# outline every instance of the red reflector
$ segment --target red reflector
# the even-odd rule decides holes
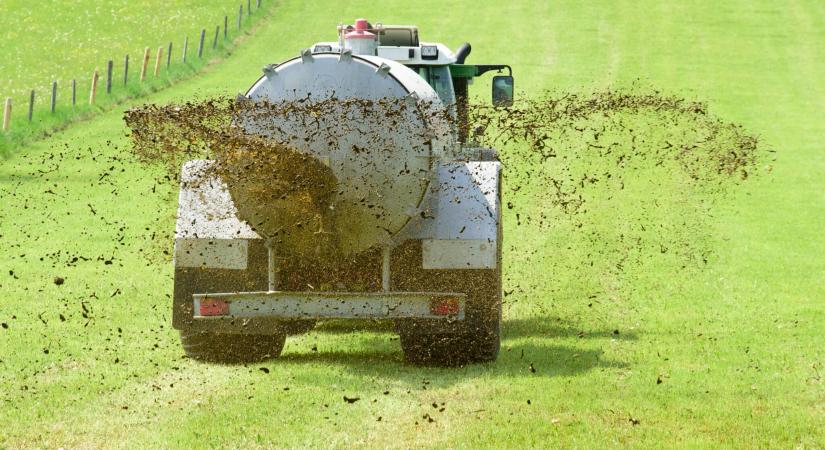
[[[459,313],[460,306],[459,299],[455,298],[444,298],[440,299],[435,299],[431,300],[430,305],[430,310],[432,314],[437,315],[454,315]]]
[[[225,300],[219,299],[213,299],[205,298],[200,300],[199,315],[202,316],[214,316],[229,315],[229,304]]]

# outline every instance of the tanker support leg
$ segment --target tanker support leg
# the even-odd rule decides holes
[[[383,247],[382,252],[382,292],[390,292],[390,266],[391,246],[388,245]]]
[[[265,243],[267,249],[268,267],[268,292],[274,292],[278,286],[279,282],[278,272],[276,268],[276,257],[272,241],[271,239],[267,239]]]

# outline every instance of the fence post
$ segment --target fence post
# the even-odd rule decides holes
[[[247,0],[247,13],[251,18],[251,0]]]
[[[52,89],[50,105],[50,112],[53,113],[55,112],[56,101],[57,89],[57,82],[53,81],[52,85]]]
[[[107,75],[106,90],[107,94],[110,94],[112,89],[113,66],[113,61],[109,60],[107,63]]]
[[[215,34],[213,42],[213,48],[214,50],[217,46],[220,28],[220,26],[216,26]]]
[[[261,0],[257,0],[257,6],[256,4],[257,9],[260,9],[261,7]]]
[[[124,68],[124,85],[127,85],[128,81],[129,61],[129,54],[125,55]]]
[[[224,20],[224,38],[225,40],[228,36],[228,16],[225,15]]]
[[[203,53],[203,49],[205,36],[205,29],[202,29],[200,36],[199,44],[198,49],[198,58],[201,58]]]
[[[159,73],[162,57],[163,49],[163,47],[158,47],[156,55],[156,57],[153,76],[156,77],[160,74]]]
[[[166,65],[167,69],[169,69],[171,62],[171,57],[173,49],[173,43],[171,42],[169,42],[167,54],[167,58]]]
[[[72,106],[75,106],[76,104],[76,81],[74,78],[72,81]]]
[[[92,105],[95,103],[96,97],[97,86],[99,77],[99,74],[97,69],[95,69],[93,73],[92,81],[91,85],[89,101],[89,104]]]
[[[30,100],[28,112],[28,121],[31,122],[32,120],[34,103],[35,101],[35,92],[33,89],[30,94]]]
[[[142,66],[141,69],[140,77],[140,81],[143,82],[144,81],[146,76],[146,72],[150,55],[149,53],[150,51],[148,47],[145,47]]]
[[[188,36],[185,38],[182,55],[182,59],[185,64],[187,58],[188,44]]]
[[[239,7],[239,12],[237,24],[238,24],[238,28],[239,30],[241,29],[243,13],[243,7],[242,3]]]
[[[8,97],[5,102],[3,122],[3,132],[8,131],[10,124],[10,120],[12,104],[12,97]]]

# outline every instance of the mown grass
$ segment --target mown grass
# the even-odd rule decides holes
[[[58,3],[9,0],[0,5],[0,29],[5,30],[2,45],[4,57],[0,63],[0,70],[4,75],[0,82],[0,95],[4,98],[11,96],[17,105],[27,103],[29,91],[34,88],[42,97],[39,106],[48,105],[45,95],[50,91],[52,81],[58,81],[63,95],[61,104],[65,104],[65,90],[73,78],[84,84],[81,92],[88,93],[88,83],[95,68],[105,70],[106,60],[114,60],[121,81],[124,55],[130,54],[132,74],[138,74],[144,47],[149,47],[154,52],[158,46],[164,46],[164,55],[168,42],[174,42],[174,61],[180,61],[184,39],[188,35],[190,56],[196,55],[199,34],[202,27],[207,30],[207,44],[211,44],[215,26],[223,26],[225,15],[229,16],[230,37],[238,34],[237,23],[238,6],[242,4],[246,9],[246,1],[195,2],[182,0],[162,1],[155,0],[139,1],[114,0],[102,3],[88,0],[65,0]],[[246,26],[249,20],[245,12],[244,21]]]
[[[374,4],[363,1],[324,5],[285,1],[254,38],[201,76],[147,98],[157,103],[242,91],[256,79],[263,64],[295,55],[300,48],[333,35],[336,22],[362,16],[389,23],[418,23],[424,40],[442,41],[453,47],[468,39],[475,50],[468,61],[512,64],[521,96],[549,89],[583,91],[641,81],[664,90],[709,100],[713,112],[745,125],[779,153],[771,171],[748,182],[698,221],[706,229],[699,237],[715,246],[706,266],[684,271],[676,260],[654,255],[624,272],[611,271],[597,260],[593,269],[579,262],[599,248],[563,226],[543,230],[516,219],[546,210],[539,192],[506,192],[517,208],[507,211],[505,228],[505,321],[502,353],[497,363],[456,369],[421,368],[404,365],[395,335],[380,327],[354,332],[333,323],[289,341],[282,359],[247,367],[205,365],[183,359],[175,331],[170,329],[171,264],[159,257],[168,238],[150,232],[173,229],[175,187],[162,182],[162,172],[130,162],[120,108],[21,149],[0,167],[0,291],[0,337],[0,445],[11,447],[181,447],[204,446],[259,447],[574,447],[822,447],[825,443],[825,389],[823,385],[822,309],[825,237],[821,234],[823,160],[820,141],[825,125],[818,117],[825,90],[819,79],[824,72],[825,11],[818,1],[800,1],[785,5],[754,1],[660,3],[656,1],[534,4],[530,2],[462,2],[452,8],[461,14],[441,14],[438,2]],[[622,223],[622,210],[637,204],[629,197],[592,216],[603,229]],[[660,183],[666,187],[645,195],[673,198],[680,185]],[[486,98],[487,84],[478,83],[471,88]],[[519,174],[528,167],[510,166],[507,173]],[[601,240],[596,243],[616,251],[614,242]],[[55,276],[66,278],[61,287],[52,283]],[[361,398],[352,405],[342,396]]]
[[[4,57],[0,63],[0,71],[5,75],[0,81],[0,103],[4,105],[7,98],[12,98],[12,113],[9,131],[0,133],[0,157],[6,157],[24,143],[113,106],[127,99],[142,96],[168,86],[195,73],[212,60],[226,56],[235,46],[235,40],[249,29],[267,10],[256,11],[256,2],[252,2],[253,14],[249,15],[245,7],[241,30],[237,26],[238,2],[108,2],[101,4],[84,0],[73,0],[56,6],[50,3],[4,2],[0,7],[0,28],[6,30],[7,35],[0,44]],[[89,102],[93,70],[98,70],[99,76],[96,100],[93,105]],[[145,46],[151,49],[145,82],[139,79]],[[113,60],[112,93],[106,92],[108,60]],[[163,48],[159,76],[153,76],[158,46]],[[58,84],[55,112],[51,112],[50,105],[53,80]],[[200,29],[206,29],[203,57],[198,58]],[[31,89],[35,91],[35,101],[31,123],[28,118]],[[72,80],[76,82],[76,104],[72,103]],[[229,15],[228,32],[224,38],[224,15]],[[129,54],[128,78],[124,76],[125,66],[124,57]],[[184,40],[188,36],[187,59],[183,61]],[[216,25],[221,28],[215,49],[214,33]],[[168,45],[173,44],[171,58],[167,67]],[[271,7],[271,3],[262,3],[262,7]]]

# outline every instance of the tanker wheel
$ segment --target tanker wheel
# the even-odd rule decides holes
[[[420,243],[411,241],[400,247],[394,257],[395,268],[394,289],[409,291],[459,292],[467,294],[465,320],[449,322],[444,320],[404,319],[396,321],[396,327],[399,333],[401,345],[406,362],[421,365],[453,366],[494,361],[498,357],[500,345],[501,309],[501,269],[449,270],[426,270],[422,268]]]
[[[447,333],[414,333],[401,331],[400,340],[406,362],[418,365],[439,366],[458,366],[475,363],[490,362],[496,360],[500,347],[500,320],[495,320],[495,323],[488,324],[471,333],[465,332],[453,334]]]
[[[285,343],[286,334],[269,334],[265,335],[194,332],[182,330],[180,333],[181,343],[187,357],[202,361],[231,364],[258,362],[280,356]]]

